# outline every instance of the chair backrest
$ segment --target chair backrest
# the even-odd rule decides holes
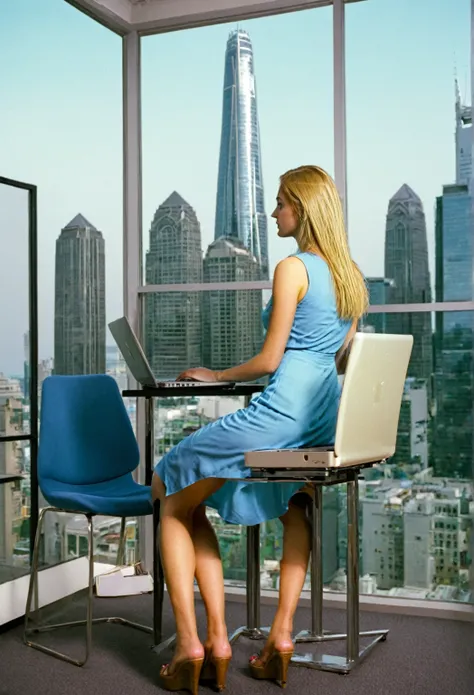
[[[352,343],[343,385],[338,415],[335,442],[335,453],[340,465],[356,464],[382,460],[393,455],[395,451],[399,417],[406,376],[414,339],[411,335],[397,335],[362,333],[356,333]]]
[[[108,375],[88,375],[84,376],[53,376],[46,378],[42,385],[41,416],[38,461],[38,474],[40,485],[42,480],[51,479],[69,484],[86,485],[114,479],[133,471],[139,464],[139,449],[130,421],[116,382]]]

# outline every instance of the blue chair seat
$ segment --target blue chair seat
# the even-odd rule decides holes
[[[88,484],[77,485],[44,478],[40,482],[42,492],[49,504],[59,508],[108,516],[128,517],[149,515],[153,512],[151,493],[151,488],[135,482],[131,474],[128,473],[120,477],[109,480]]]

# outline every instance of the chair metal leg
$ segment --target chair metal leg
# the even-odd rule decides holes
[[[120,617],[106,617],[93,619],[93,615],[94,559],[93,536],[93,515],[73,510],[67,510],[51,507],[47,507],[40,511],[33,555],[33,562],[26,607],[25,618],[24,641],[26,645],[62,660],[77,666],[82,666],[87,662],[91,648],[92,640],[92,625],[100,623],[119,623],[152,634],[153,628],[136,623]],[[89,566],[88,575],[87,608],[86,620],[74,621],[29,627],[29,622],[31,618],[31,605],[38,583],[38,570],[39,550],[42,528],[45,515],[48,511],[82,514],[88,519],[88,541],[89,545],[88,558]],[[28,636],[33,633],[42,633],[61,628],[86,626],[85,658],[81,659],[76,659],[68,655],[31,640]]]
[[[313,498],[312,517],[311,599],[312,607],[312,631],[305,631],[298,634],[295,640],[298,643],[317,643],[331,641],[346,640],[347,648],[346,657],[331,655],[323,655],[318,658],[311,654],[294,654],[291,663],[296,666],[303,666],[315,669],[347,674],[369,653],[378,642],[386,639],[389,630],[359,631],[359,565],[358,510],[358,481],[357,472],[347,484],[348,543],[347,554],[347,634],[328,633],[322,629],[323,590],[322,559],[322,486],[315,486],[315,494]],[[372,641],[363,649],[359,650],[359,637],[373,637]]]
[[[118,550],[117,555],[117,566],[122,567],[125,563],[125,547],[126,525],[126,518],[122,516],[121,520],[120,533]]]
[[[230,637],[230,643],[232,644],[237,641],[241,636],[255,640],[266,638],[270,628],[262,628],[260,625],[260,525],[247,527],[247,558],[246,581],[247,615],[247,624],[234,631]]]

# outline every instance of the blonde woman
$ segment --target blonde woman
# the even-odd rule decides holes
[[[318,166],[301,166],[282,175],[274,216],[280,237],[296,239],[299,251],[280,262],[275,269],[272,296],[263,316],[267,332],[261,352],[246,363],[217,373],[204,368],[189,369],[178,377],[206,381],[251,381],[270,374],[269,386],[244,409],[222,417],[183,440],[161,459],[154,472],[153,496],[161,501],[160,545],[166,581],[176,621],[177,643],[173,661],[161,669],[161,685],[168,690],[188,689],[196,695],[199,680],[213,681],[223,691],[231,653],[225,620],[223,573],[216,536],[204,513],[206,505],[215,508],[227,523],[251,525],[279,517],[284,527],[279,604],[266,645],[260,655],[250,658],[250,673],[256,678],[272,679],[284,686],[293,649],[292,636],[293,618],[306,575],[310,551],[310,531],[300,490],[301,483],[255,484],[245,479],[251,475],[244,462],[244,452],[248,450],[311,446],[333,443],[340,392],[336,369],[367,306],[367,292],[362,274],[350,256],[338,192],[331,177]],[[203,646],[198,637],[194,607],[193,577],[196,577],[207,614],[207,638]]]

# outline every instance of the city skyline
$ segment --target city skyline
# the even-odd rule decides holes
[[[320,9],[245,23],[245,30],[219,26],[143,38],[143,265],[146,284],[250,281],[259,279],[266,262],[267,227],[280,172],[299,164],[314,161],[333,174],[332,53],[332,8]],[[349,237],[354,257],[366,275],[371,298],[389,304],[472,300],[473,208],[468,185],[472,179],[472,107],[467,107],[458,80],[448,79],[448,49],[460,45],[461,23],[443,0],[428,27],[420,9],[428,0],[368,2],[346,7],[346,43]],[[381,468],[367,470],[360,485],[361,592],[469,602],[471,563],[469,542],[474,516],[472,473],[473,334],[474,311],[439,313],[428,312],[369,315],[360,329],[413,334],[415,341],[398,422],[396,454]],[[71,77],[58,100],[56,82],[38,92],[34,73],[26,75],[28,125],[34,129],[38,95],[47,117],[38,142],[31,142],[29,127],[19,138],[8,106],[0,116],[0,138],[10,123],[13,149],[6,148],[8,166],[25,156],[31,171],[42,171],[46,194],[39,197],[40,227],[56,239],[56,271],[46,253],[54,247],[40,236],[40,340],[48,327],[41,317],[52,311],[42,292],[53,276],[56,368],[64,373],[107,372],[122,390],[126,382],[126,366],[116,347],[106,349],[105,323],[121,313],[122,254],[120,178],[120,142],[112,143],[121,128],[120,79],[106,75],[114,84],[114,95],[94,72],[92,91],[80,78],[91,59],[113,45],[114,59],[103,62],[104,75],[121,53],[120,40],[63,7],[61,17],[74,17],[92,41],[76,63],[76,83]],[[256,355],[263,333],[261,320],[262,290],[147,293],[144,303],[144,345],[156,377],[173,379],[182,369],[200,364],[220,370]],[[210,402],[202,398],[167,401],[154,409],[155,460],[189,433],[243,403],[223,397]],[[0,468],[25,472],[25,481],[5,499],[6,514],[0,521],[0,546],[19,562],[29,563],[27,519],[30,515],[30,449],[22,442],[5,449]],[[325,491],[325,584],[344,591],[348,531],[343,490]],[[27,384],[2,377],[12,347],[3,347],[0,369],[0,429],[17,433],[30,427]],[[45,530],[44,559],[53,564],[85,552],[78,525],[66,517]],[[5,230],[7,293],[23,311],[21,285],[11,269],[23,270],[26,256],[17,253],[16,210],[7,202],[0,230]],[[223,550],[225,578],[238,582],[245,577],[245,544],[241,527],[227,526],[211,515]],[[263,588],[279,582],[275,564],[281,548],[281,527],[273,520],[263,526],[261,579]],[[45,0],[40,50],[47,42],[58,0]],[[277,259],[294,251],[271,232],[268,240],[271,270]],[[40,342],[39,388],[53,367]],[[27,339],[21,330],[21,373],[28,377]],[[52,75],[57,64],[38,50],[38,64]],[[132,424],[136,428],[136,402],[123,398]],[[34,56],[36,37],[25,24],[29,51]],[[359,37],[368,33],[379,38],[375,50]],[[71,109],[78,96],[93,109]],[[21,321],[11,316],[6,337]],[[18,0],[34,14],[33,0]],[[130,543],[129,562],[134,562],[135,544]],[[58,43],[71,44],[67,30]],[[226,40],[224,82],[221,72]],[[3,47],[0,8],[0,54]],[[404,21],[403,11],[410,11],[410,22]],[[80,210],[65,228],[62,223]],[[62,157],[55,158],[54,142]],[[259,86],[257,111],[255,80]]]
[[[62,224],[79,210],[102,230],[107,244],[107,318],[120,316],[122,303],[122,153],[121,40],[62,1],[46,0],[39,11],[36,2],[24,0],[1,7],[0,44],[5,63],[15,67],[0,76],[2,90],[10,99],[0,115],[0,136],[2,140],[2,174],[39,184],[39,290],[40,358],[53,355],[54,243]],[[423,0],[415,4],[404,2],[358,3],[346,7],[346,58],[349,234],[353,255],[368,276],[383,276],[384,232],[387,200],[405,181],[418,193],[425,207],[430,265],[434,269],[434,207],[443,185],[454,181],[454,66],[456,62],[463,103],[469,103],[469,2],[439,2],[426,27],[428,4]],[[222,93],[222,54],[231,26],[221,25],[144,38],[142,43],[143,151],[143,225],[145,236],[158,202],[175,189],[194,205],[202,227],[203,248],[213,239]],[[323,165],[333,174],[332,8],[317,9],[242,23],[251,36],[257,66],[265,208],[270,216],[280,175],[285,169],[308,161]],[[14,313],[2,306],[2,317],[13,329],[4,350],[2,369],[7,373],[21,373],[22,336],[27,327],[26,280],[21,271],[25,256],[20,240],[26,223],[16,200],[0,191],[3,226],[19,240],[19,248],[9,248],[5,274],[20,307]],[[269,220],[269,245],[271,265],[294,249],[277,238],[273,222]],[[67,66],[56,57],[78,42],[89,50],[70,55]],[[94,109],[69,109],[78,95]],[[366,37],[378,34],[386,50],[379,52]],[[290,59],[284,61],[281,46],[286,46]],[[400,22],[405,12],[410,13],[410,23]],[[397,38],[403,27],[403,50]],[[41,80],[32,81],[41,65]]]

